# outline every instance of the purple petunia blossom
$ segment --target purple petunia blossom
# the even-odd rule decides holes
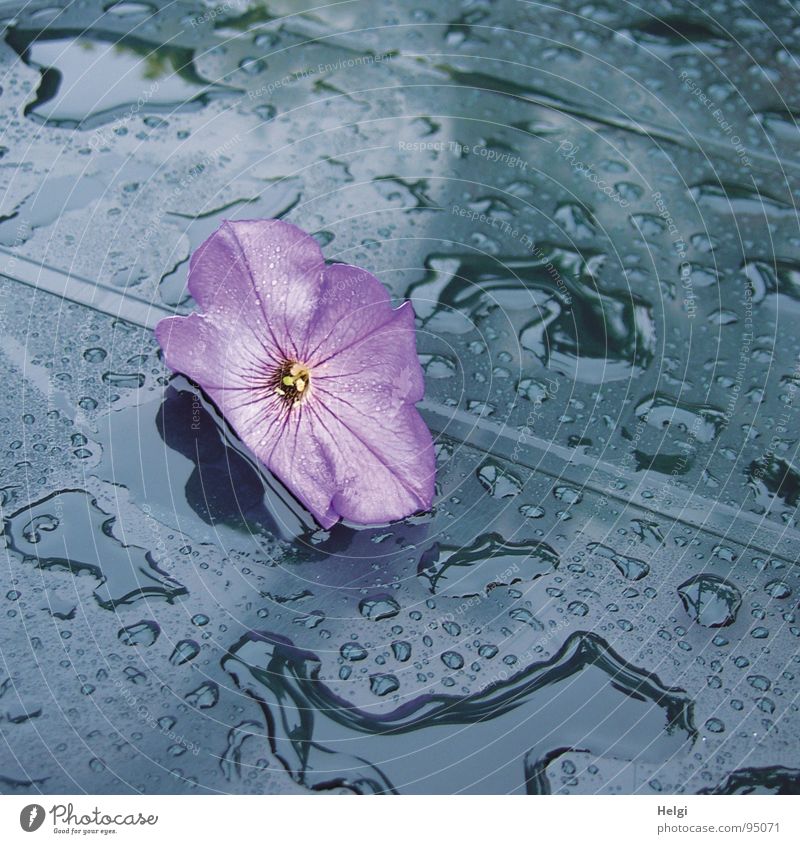
[[[393,310],[386,290],[375,277],[363,269],[343,264],[326,265],[317,241],[295,226],[275,219],[225,223],[192,254],[188,287],[202,312],[161,320],[155,332],[169,366],[200,384],[245,444],[280,479],[327,529],[341,517],[360,524],[382,523],[430,508],[434,490],[434,455],[431,435],[414,405],[423,397],[424,381],[416,353],[413,309],[408,302]]]

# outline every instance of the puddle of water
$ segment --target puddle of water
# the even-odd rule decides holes
[[[519,340],[522,347],[532,352],[544,365],[575,380],[594,384],[630,378],[650,365],[656,349],[656,334],[652,306],[638,296],[627,292],[602,292],[593,278],[606,257],[599,253],[584,256],[574,250],[545,243],[538,247],[537,258],[529,260],[509,256],[487,257],[476,255],[431,255],[427,262],[428,269],[424,279],[411,285],[406,294],[412,301],[427,330],[437,333],[443,331],[460,334],[473,330],[474,324],[496,310],[509,319],[520,319]]]
[[[76,490],[57,493],[11,514],[4,532],[10,548],[21,555],[24,561],[42,568],[68,572],[76,576],[87,574],[98,582],[93,595],[104,610],[132,604],[144,598],[151,600],[157,598],[170,602],[186,592],[184,587],[162,570],[149,550],[127,545],[114,535],[114,519],[100,509],[97,503],[85,491]]]
[[[679,690],[664,688],[656,678],[624,664],[599,636],[576,633],[550,662],[512,676],[506,672],[487,691],[475,696],[460,697],[431,693],[405,700],[398,709],[381,716],[338,697],[318,679],[319,662],[313,653],[300,651],[280,635],[253,633],[234,645],[224,665],[239,687],[253,695],[277,714],[272,738],[278,754],[294,777],[310,785],[341,783],[357,792],[514,793],[540,791],[538,761],[553,749],[573,746],[630,761],[668,761],[688,753],[696,736],[690,700]],[[369,751],[369,760],[347,756],[350,746],[360,755],[362,746]]]
[[[118,119],[201,107],[215,97],[230,95],[235,92],[200,78],[194,67],[192,50],[143,42],[132,37],[91,35],[61,35],[48,30],[47,34],[11,28],[5,38],[25,62],[41,72],[41,81],[34,99],[25,106],[25,114],[35,120],[57,127],[79,129],[94,129]]]
[[[459,597],[473,597],[484,594],[499,586],[532,581],[537,577],[555,570],[560,563],[558,554],[545,543],[509,541],[495,533],[479,536],[469,547],[449,546],[436,544],[425,551],[420,559],[419,574],[430,582],[431,593]]]
[[[0,245],[9,247],[18,246],[26,242],[36,230],[54,223],[65,213],[86,207],[101,196],[106,190],[106,185],[97,177],[83,175],[77,176],[52,175],[46,178],[33,195],[29,197],[9,216],[0,220]]]

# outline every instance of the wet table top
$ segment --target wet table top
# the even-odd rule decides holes
[[[0,594],[0,792],[278,793],[317,790],[418,793],[627,793],[799,791],[798,444],[800,245],[797,211],[800,141],[792,97],[800,82],[800,19],[793,4],[560,2],[343,3],[321,8],[294,2],[55,2],[0,3],[0,322],[3,584]],[[437,492],[434,511],[381,527],[320,529],[278,482],[262,470],[195,385],[165,368],[151,330],[161,317],[195,308],[185,286],[189,254],[225,219],[285,218],[314,233],[328,259],[364,266],[415,307],[427,395],[420,407],[437,440]]]

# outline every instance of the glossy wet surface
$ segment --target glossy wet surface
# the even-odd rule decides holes
[[[293,792],[307,789],[441,793],[798,792],[799,788],[798,437],[800,238],[796,208],[800,149],[793,93],[800,83],[798,11],[790,4],[586,3],[347,3],[314,10],[294,3],[182,3],[97,2],[4,4],[0,54],[0,364],[4,375],[0,427],[4,570],[0,601],[0,790],[10,792]],[[434,512],[384,527],[320,530],[275,480],[264,474],[193,385],[163,368],[151,330],[160,317],[194,307],[185,290],[188,255],[226,218],[285,217],[317,235],[327,258],[366,266],[415,307],[427,389],[423,413],[437,437],[438,487]]]

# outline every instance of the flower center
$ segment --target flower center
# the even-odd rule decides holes
[[[305,364],[293,361],[285,361],[275,373],[273,378],[274,390],[284,401],[290,407],[301,401],[308,394],[310,381],[310,370]]]

